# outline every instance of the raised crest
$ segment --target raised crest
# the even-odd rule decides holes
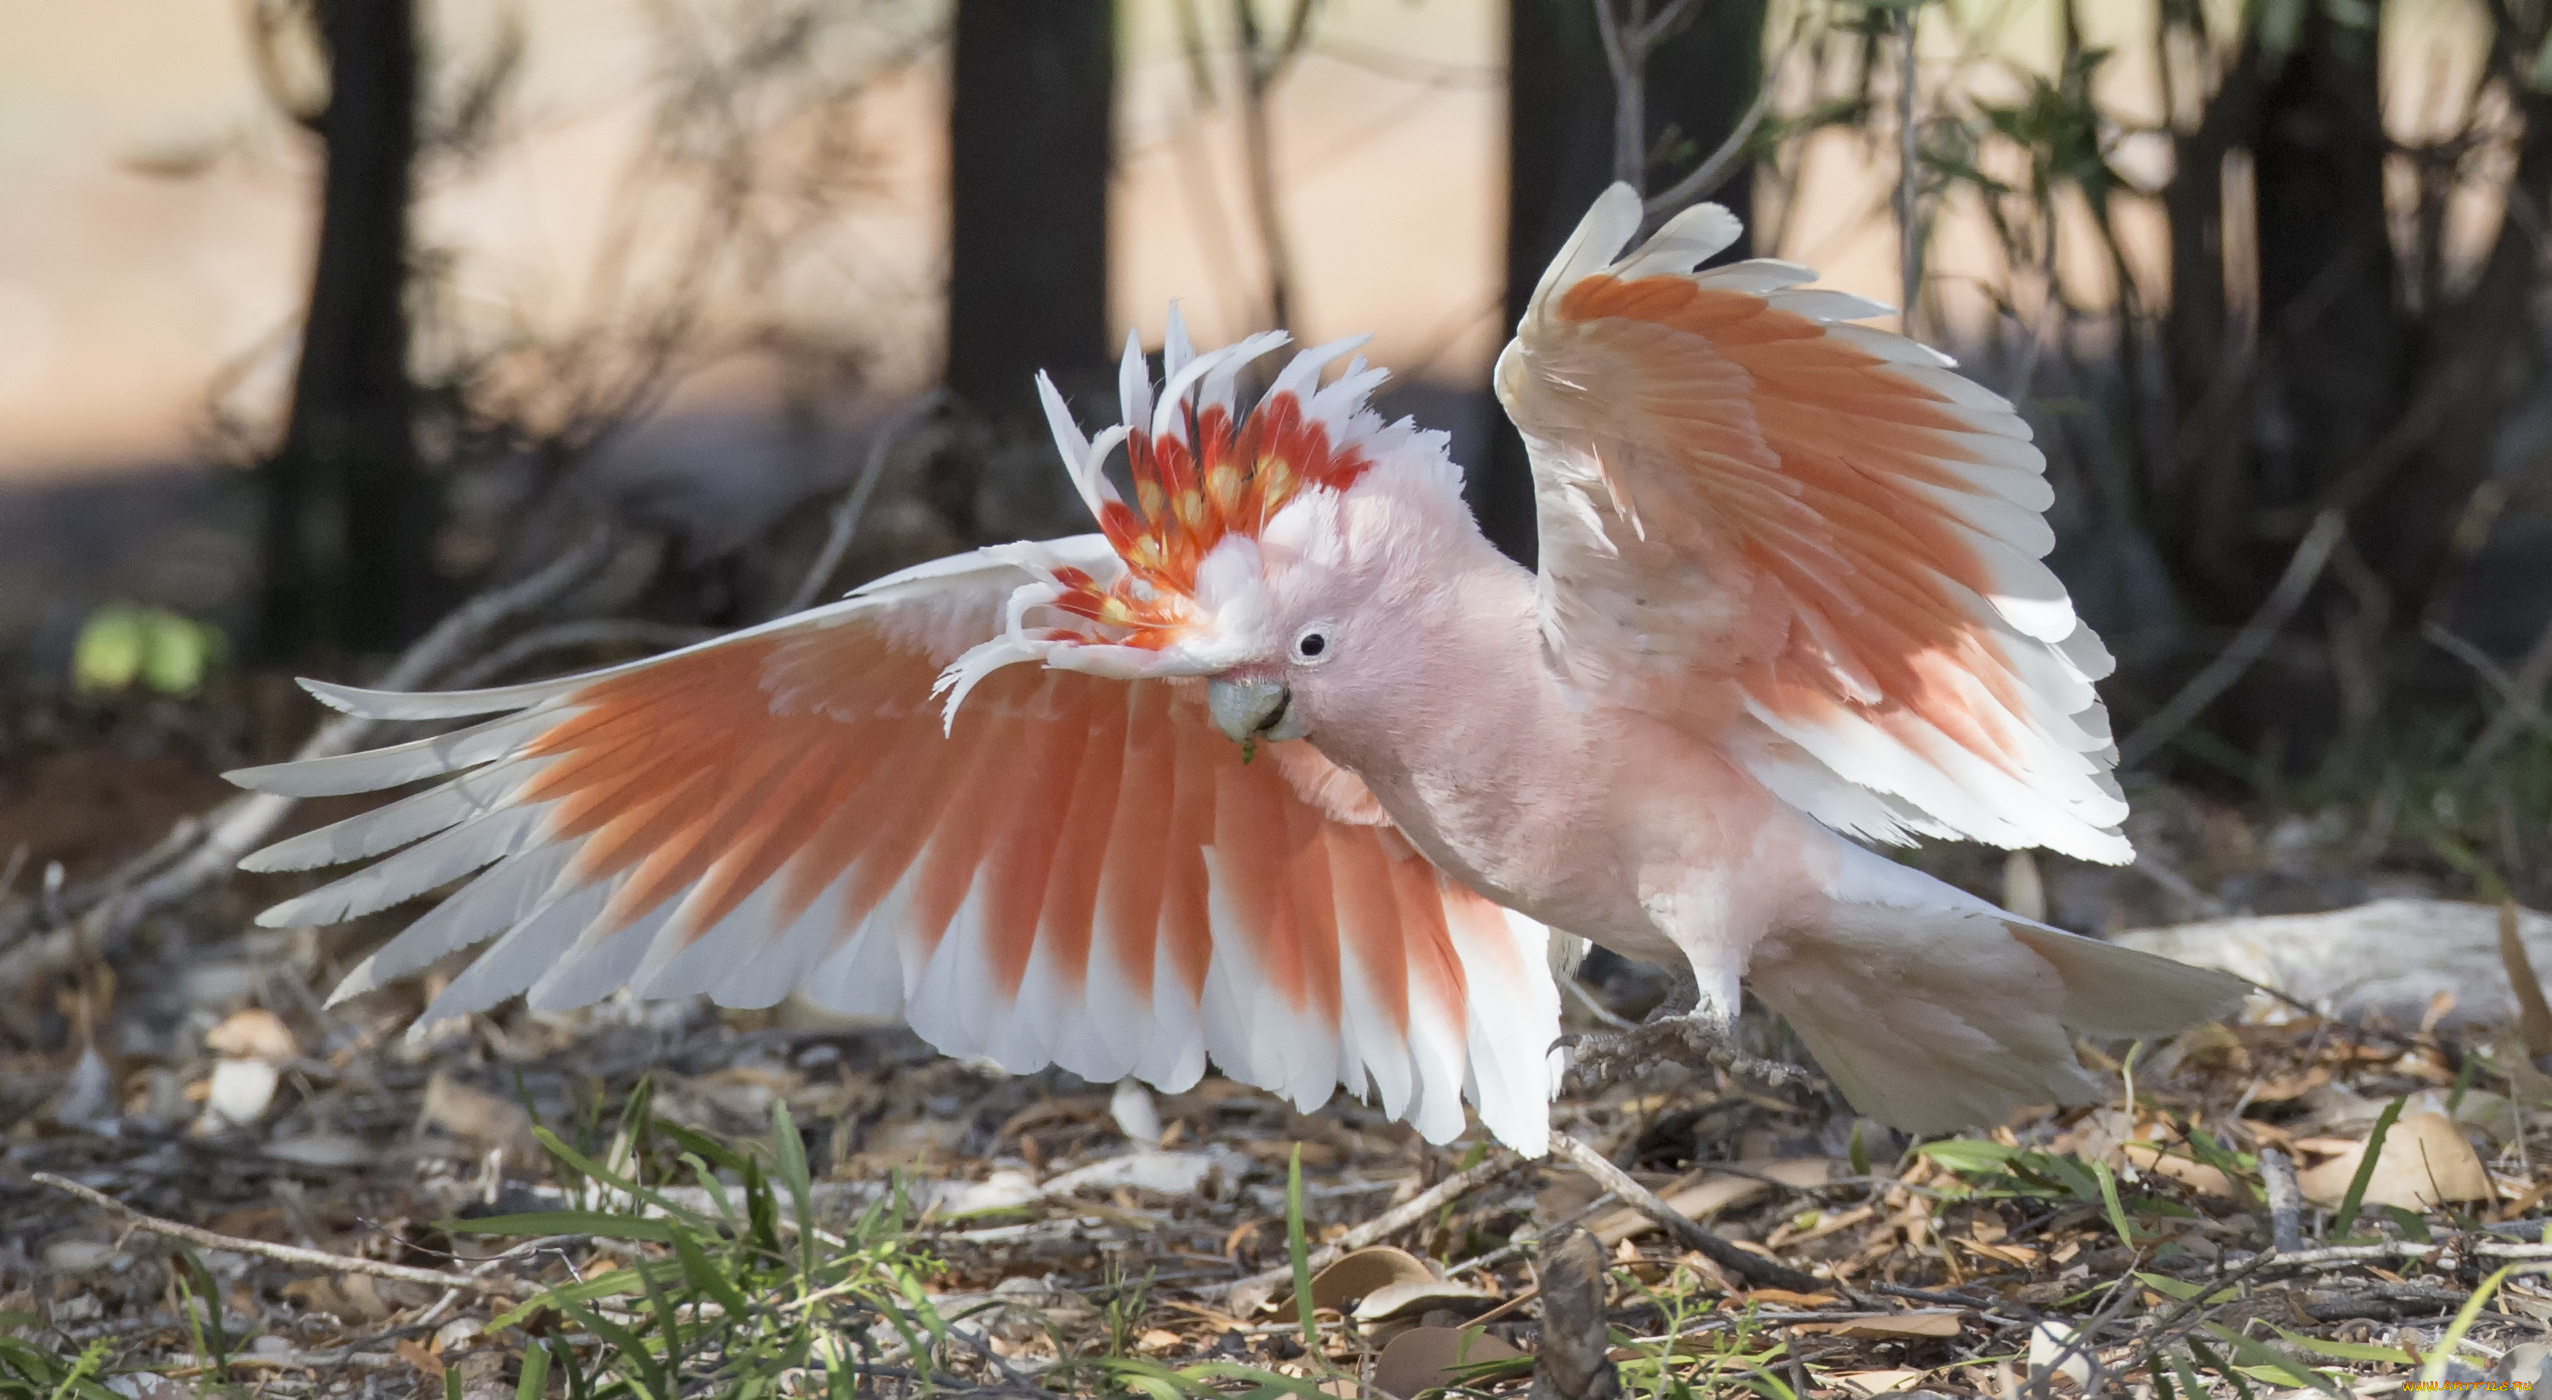
[[[1210,674],[1238,661],[1220,632],[1207,561],[1245,551],[1254,576],[1256,542],[1271,519],[1309,490],[1345,491],[1369,470],[1393,436],[1366,401],[1388,373],[1355,356],[1335,382],[1320,385],[1323,370],[1370,339],[1360,335],[1300,351],[1245,414],[1236,411],[1237,380],[1242,367],[1289,342],[1283,332],[1264,332],[1204,354],[1194,352],[1176,305],[1171,308],[1158,401],[1138,335],[1130,333],[1119,373],[1121,422],[1085,437],[1049,377],[1039,374],[1039,393],[1063,463],[1123,568],[1107,579],[1031,543],[1007,547],[1010,558],[1038,578],[1012,595],[1004,635],[971,650],[940,677],[952,718],[968,687],[998,667],[1033,658],[1063,668],[1124,677]],[[1105,471],[1109,458],[1122,445],[1136,499],[1128,504]]]

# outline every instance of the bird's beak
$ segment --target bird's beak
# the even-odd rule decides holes
[[[1253,739],[1282,740],[1301,738],[1306,731],[1293,708],[1290,689],[1277,681],[1239,681],[1212,680],[1208,687],[1208,709],[1217,727],[1235,742],[1247,743]]]

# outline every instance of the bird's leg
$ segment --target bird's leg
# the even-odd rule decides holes
[[[1571,1079],[1582,1093],[1641,1072],[1661,1060],[1699,1068],[1715,1066],[1777,1086],[1813,1078],[1800,1067],[1749,1055],[1737,1044],[1735,999],[1711,998],[1715,1004],[1705,1007],[1697,973],[1688,965],[1674,970],[1674,980],[1667,995],[1640,1024],[1618,1032],[1597,1032],[1575,1038]]]

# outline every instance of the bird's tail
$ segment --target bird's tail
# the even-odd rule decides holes
[[[2073,1053],[2072,1033],[2128,1037],[2159,1037],[2234,1011],[2249,987],[2237,977],[2058,930],[2017,916],[1861,848],[1852,847],[1843,874],[1832,886],[1832,918],[1813,934],[1779,934],[1756,948],[1748,975],[1758,995],[1794,1027],[1826,1073],[1857,1109],[1904,1131],[1922,1133],[2000,1123],[2025,1104],[2092,1102],[2102,1091]]]

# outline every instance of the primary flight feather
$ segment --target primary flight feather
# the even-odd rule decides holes
[[[1861,1111],[1916,1132],[1998,1121],[2020,1104],[2092,1097],[2071,1033],[2158,1035],[2232,1008],[2242,983],[2022,920],[1856,844],[1934,834],[2129,860],[2099,680],[2110,662],[2048,570],[2042,461],[2010,407],[1907,339],[1847,323],[1883,311],[1769,259],[1694,272],[1738,234],[1724,209],[1695,207],[1628,254],[1640,201],[1620,185],[1600,199],[1546,276],[1496,370],[1497,392],[1532,451],[1541,546],[1538,576],[1501,556],[1470,517],[1442,434],[1382,421],[1365,402],[1382,377],[1341,343],[1299,353],[1245,412],[1235,382],[1281,335],[1196,354],[1173,313],[1159,387],[1129,342],[1118,423],[1090,438],[1041,381],[1058,449],[1100,533],[960,554],[876,581],[839,602],[654,659],[555,681],[457,694],[397,695],[312,684],[327,704],[382,719],[495,718],[412,745],[234,773],[243,785],[296,796],[361,792],[452,774],[441,786],[263,850],[242,864],[275,871],[386,857],[261,916],[278,926],[342,921],[480,872],[351,974],[343,998],[488,942],[425,1012],[429,1022],[526,993],[536,1007],[579,1006],[620,989],[766,1006],[795,990],[837,1010],[899,1014],[942,1051],[1183,1089],[1213,1064],[1311,1109],[1343,1083],[1440,1142],[1464,1129],[1466,1098],[1498,1138],[1540,1152],[1557,1065],[1552,931],[1691,972],[1693,1027],[1723,1040],[1749,981]],[[1122,453],[1136,498],[1125,501],[1105,469]]]

